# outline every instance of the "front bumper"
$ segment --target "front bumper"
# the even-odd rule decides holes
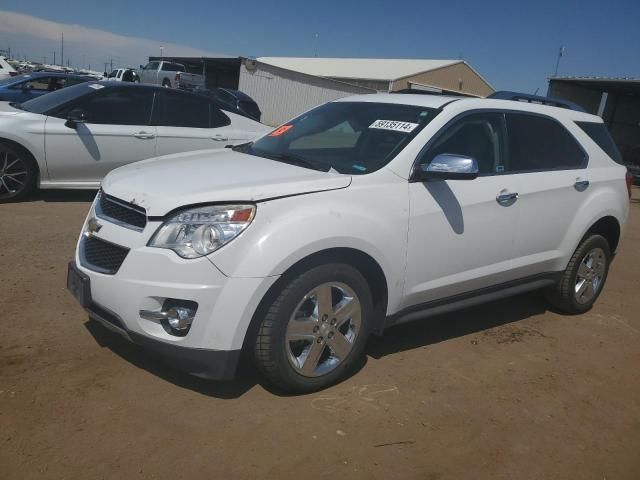
[[[124,338],[158,355],[174,368],[181,370],[199,377],[217,380],[228,380],[233,378],[241,355],[241,350],[217,350],[202,348],[191,348],[167,343],[139,333],[127,328],[126,324],[118,315],[106,308],[101,306],[94,301],[91,295],[90,284],[90,278],[78,269],[75,262],[69,262],[67,287],[85,309],[91,319],[96,321],[108,329],[120,335]],[[72,284],[69,279],[74,274],[84,279],[86,286],[79,292],[77,286]]]

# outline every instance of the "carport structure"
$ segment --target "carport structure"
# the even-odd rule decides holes
[[[640,78],[571,77],[550,77],[548,96],[569,100],[585,108],[589,113],[596,114],[602,117],[621,152],[625,163],[630,164],[640,164]]]

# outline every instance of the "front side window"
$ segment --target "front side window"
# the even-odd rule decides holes
[[[65,118],[71,110],[81,109],[87,116],[87,123],[100,124],[141,125],[149,125],[154,95],[154,90],[145,88],[128,88],[124,89],[112,88],[106,88],[93,95],[88,96],[66,106],[54,116]]]
[[[29,85],[32,90],[37,91],[50,91],[54,90],[52,82],[55,82],[55,79],[48,77],[39,77],[33,79],[26,83],[26,85]]]
[[[507,113],[506,118],[508,141],[508,150],[506,171],[513,172],[541,171],[546,170],[562,170],[580,168],[586,166],[587,157],[573,136],[557,121],[547,117],[522,113]]]
[[[356,174],[366,174],[380,169],[392,160],[436,115],[436,110],[420,106],[367,102],[333,102],[318,107],[281,126],[241,151],[263,157],[325,171],[333,169],[341,173]]]
[[[153,62],[149,62],[144,68],[144,70],[157,70],[159,65],[159,62],[157,61],[151,61]]]
[[[450,154],[470,157],[475,159],[478,165],[479,173],[487,175],[501,173],[504,169],[503,155],[504,145],[503,115],[499,113],[483,112],[466,115],[456,121],[448,127],[437,137],[419,163],[429,164],[438,154]]]
[[[185,70],[184,66],[177,64],[165,62],[166,63],[163,63],[162,69],[163,71],[167,71],[184,72]]]

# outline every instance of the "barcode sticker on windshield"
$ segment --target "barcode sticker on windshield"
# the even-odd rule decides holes
[[[384,120],[377,120],[368,127],[375,129],[380,129],[394,131],[408,133],[412,132],[419,124],[414,123],[398,121]]]

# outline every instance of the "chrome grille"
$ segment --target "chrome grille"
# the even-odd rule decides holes
[[[95,210],[97,216],[101,218],[131,229],[142,231],[146,225],[147,221],[145,209],[136,205],[132,204],[110,196],[101,191],[99,197]]]
[[[92,236],[88,237],[84,237],[81,242],[80,253],[80,263],[85,267],[91,270],[106,274],[115,274],[123,263],[130,249],[128,249],[100,239]]]

